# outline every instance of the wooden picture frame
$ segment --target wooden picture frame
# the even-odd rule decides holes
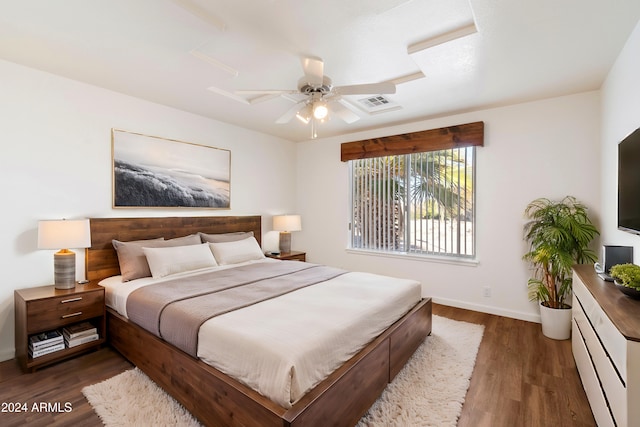
[[[230,180],[231,154],[230,150],[169,139],[116,129],[112,129],[112,181],[113,195],[112,199],[114,208],[189,208],[230,209]]]

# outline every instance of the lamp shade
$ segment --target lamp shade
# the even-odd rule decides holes
[[[273,217],[273,230],[278,231],[284,231],[288,232],[301,230],[301,219],[300,215],[279,215]]]
[[[88,218],[81,220],[47,220],[39,221],[38,226],[38,249],[57,249],[80,248],[86,248],[91,246],[90,225]]]

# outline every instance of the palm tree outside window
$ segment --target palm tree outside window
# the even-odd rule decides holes
[[[475,146],[409,154],[353,160],[349,161],[351,178],[351,208],[352,215],[350,223],[351,236],[350,247],[356,250],[461,258],[475,258],[475,221],[474,210]]]

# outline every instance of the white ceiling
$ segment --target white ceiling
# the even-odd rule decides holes
[[[640,0],[179,0],[0,0],[0,55],[2,59],[294,141],[310,139],[310,126],[295,120],[283,125],[274,122],[295,103],[279,96],[262,102],[251,102],[257,95],[237,95],[235,91],[249,89],[297,89],[297,81],[303,74],[300,58],[310,56],[324,59],[324,71],[336,86],[401,80],[406,76],[425,76],[397,85],[397,93],[386,96],[392,108],[382,113],[359,108],[361,96],[344,96],[361,118],[350,125],[335,117],[317,127],[319,138],[476,109],[598,89],[633,28],[640,19]],[[409,46],[475,23],[478,32],[410,55]]]

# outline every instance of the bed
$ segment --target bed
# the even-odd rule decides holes
[[[232,376],[228,375],[140,327],[112,307],[107,310],[108,342],[182,404],[205,425],[264,426],[354,425],[398,372],[431,330],[431,299],[421,299],[405,314],[319,383],[292,400],[290,405],[266,397]],[[86,276],[90,281],[99,281],[120,274],[117,255],[111,240],[127,241],[159,238],[173,239],[200,232],[213,234],[241,232],[252,232],[259,245],[261,237],[261,218],[257,216],[210,217],[132,218],[101,218],[91,219],[92,246],[86,251]],[[278,265],[269,268],[281,268],[283,261],[272,261]],[[310,286],[304,289],[316,289],[320,286]]]

